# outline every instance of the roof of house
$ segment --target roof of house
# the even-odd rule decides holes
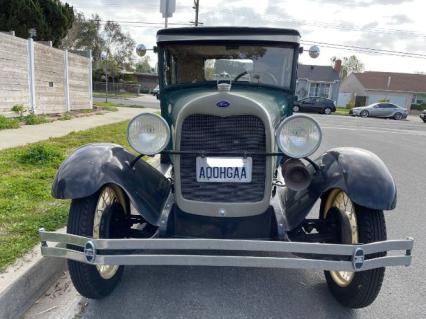
[[[354,75],[364,87],[365,89],[370,90],[398,91],[401,92],[426,93],[426,74],[392,73],[394,72],[382,72],[368,71],[361,73],[353,73]]]
[[[333,67],[329,66],[307,65],[299,64],[298,68],[297,75],[299,79],[307,79],[311,81],[315,81],[332,82],[339,80],[339,75],[337,71]]]

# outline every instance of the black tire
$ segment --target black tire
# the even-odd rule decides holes
[[[374,302],[380,291],[384,276],[385,268],[379,268],[355,273],[353,278],[349,285],[343,287],[337,284],[332,277],[329,271],[324,272],[329,289],[331,293],[339,303],[346,307],[353,308],[362,308],[367,306]],[[358,227],[358,238],[360,243],[367,243],[386,240],[386,228],[384,216],[382,211],[369,209],[361,206],[355,205],[355,210]],[[385,256],[385,253],[377,253],[379,254],[367,255],[366,259],[382,256]]]
[[[113,276],[109,279],[102,278],[96,266],[82,263],[76,261],[68,260],[68,267],[71,279],[77,291],[84,297],[94,299],[100,299],[110,294],[118,284],[122,276],[124,267],[120,265]],[[93,237],[93,229],[95,210],[96,209],[100,192],[98,192],[93,195],[85,198],[77,199],[72,200],[68,219],[67,232],[73,234],[90,237]],[[115,238],[120,237],[116,235],[111,237]],[[116,207],[111,209],[118,209]],[[109,237],[109,236],[101,236],[104,237]]]
[[[395,121],[396,120],[401,120],[402,118],[402,114],[398,112],[396,113],[395,113],[393,117]]]
[[[332,109],[328,107],[326,107],[323,111],[324,114],[329,115],[332,113]]]
[[[363,118],[369,117],[369,112],[366,110],[364,110],[360,112],[360,117],[365,117]]]

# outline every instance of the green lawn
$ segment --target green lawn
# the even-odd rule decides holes
[[[120,144],[130,149],[126,139],[127,121],[115,124],[103,126],[80,132],[75,132],[60,138],[52,138],[47,141],[0,151],[0,273],[18,257],[30,250],[38,241],[38,229],[43,226],[48,230],[54,230],[65,225],[70,201],[56,200],[51,197],[51,185],[55,174],[62,160],[78,147],[87,143],[100,142],[110,142]]]
[[[344,107],[337,107],[336,110],[337,111],[332,114],[341,115],[349,115],[349,109],[348,109]]]

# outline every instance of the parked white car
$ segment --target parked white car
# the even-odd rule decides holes
[[[401,107],[391,103],[386,102],[384,103],[374,103],[367,106],[357,107],[353,108],[350,112],[353,116],[370,117],[392,118],[398,120],[405,119],[408,115],[407,109]]]

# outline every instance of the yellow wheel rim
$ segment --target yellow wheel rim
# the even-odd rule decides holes
[[[327,199],[324,208],[324,219],[326,218],[329,210],[333,207],[337,208],[343,213],[343,217],[347,219],[350,230],[351,237],[348,241],[342,244],[358,244],[358,230],[355,207],[353,203],[346,193],[339,189],[332,190]],[[344,287],[348,286],[352,281],[355,273],[346,271],[330,271],[330,275],[337,285]]]
[[[100,239],[100,229],[102,218],[106,208],[111,205],[115,202],[120,201],[120,199],[117,194],[115,190],[111,187],[107,186],[102,191],[99,197],[95,212],[93,228],[93,239]],[[110,279],[116,274],[119,267],[118,265],[95,265],[100,275],[104,279]]]

